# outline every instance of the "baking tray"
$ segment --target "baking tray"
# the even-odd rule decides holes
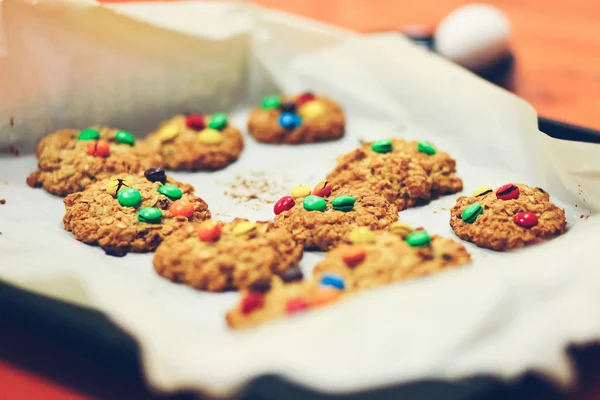
[[[115,325],[99,311],[75,305],[21,289],[0,279],[0,320],[6,323],[17,323],[34,332],[42,332],[52,340],[71,348],[93,360],[100,360],[106,365],[112,365],[134,376],[139,376],[138,348],[134,339]],[[528,373],[520,379],[509,384],[489,375],[478,375],[459,380],[421,380],[372,391],[345,395],[325,395],[291,383],[278,376],[263,376],[252,381],[244,392],[236,398],[241,400],[258,399],[270,400],[281,399],[291,400],[302,399],[320,400],[331,399],[341,400],[434,399],[461,400],[488,399],[503,399],[560,398],[558,393],[541,378],[532,373]],[[547,118],[539,117],[538,122],[539,129],[550,137],[562,140],[592,143],[600,143],[600,131],[574,125]],[[577,365],[579,351],[571,349],[571,353]],[[193,394],[187,393],[184,398],[196,398]],[[588,354],[595,350],[585,349]]]

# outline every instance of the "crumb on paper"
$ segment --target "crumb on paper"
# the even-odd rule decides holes
[[[449,209],[445,208],[441,208],[441,210],[447,211]]]
[[[435,214],[437,214],[437,211],[435,210],[432,212]]]
[[[2,198],[1,200],[0,198],[0,205],[2,205],[6,204],[6,199]]]
[[[250,171],[248,176],[236,176],[233,181],[227,182],[220,182],[227,186],[227,190],[224,191],[224,194],[234,199],[236,204],[253,203],[253,209],[258,211],[260,209],[259,204],[264,203],[268,204],[276,202],[281,196],[287,192],[287,188],[279,184],[274,180],[267,177],[265,172],[259,171]]]
[[[12,145],[11,145],[7,147],[0,148],[0,154],[11,154],[15,156],[19,156],[20,154],[20,152],[18,148]]]

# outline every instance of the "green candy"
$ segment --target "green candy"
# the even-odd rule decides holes
[[[264,98],[261,103],[261,108],[264,109],[271,109],[278,108],[281,104],[281,100],[279,96],[277,95],[269,95]]]
[[[419,247],[428,246],[431,241],[431,236],[425,231],[419,230],[411,232],[406,238],[406,243],[413,247]]]
[[[97,140],[100,138],[100,134],[98,130],[93,128],[87,128],[80,131],[80,132],[77,139],[80,140]]]
[[[478,203],[474,203],[466,208],[463,212],[461,216],[461,219],[465,222],[470,224],[476,221],[477,217],[481,214],[482,214],[483,210],[482,206]]]
[[[164,195],[170,199],[172,200],[176,200],[181,198],[182,196],[182,192],[177,186],[170,184],[164,184],[158,188],[158,192]]]
[[[371,147],[372,151],[379,153],[388,153],[392,151],[392,142],[389,140],[380,140],[372,143]]]
[[[308,211],[324,211],[326,207],[326,201],[322,198],[318,196],[312,195],[308,195],[310,196],[305,197],[303,201],[303,207]]]
[[[213,114],[208,125],[209,128],[217,130],[220,130],[224,129],[227,124],[228,120],[227,115],[224,113],[216,113],[214,114]]]
[[[124,188],[126,189],[121,189],[118,193],[117,197],[119,204],[125,207],[138,207],[142,201],[142,197],[140,193],[137,189],[131,188]]]
[[[419,152],[429,155],[434,155],[436,154],[436,150],[430,143],[426,142],[419,142],[417,148]]]
[[[119,130],[115,135],[115,140],[117,143],[126,144],[132,146],[134,146],[135,142],[135,138],[134,137],[131,133],[121,130]]]
[[[334,210],[346,212],[350,211],[353,209],[355,202],[355,198],[346,195],[342,195],[335,198],[331,203]]]
[[[138,213],[138,221],[148,223],[158,223],[161,221],[162,217],[162,212],[160,209],[156,208],[142,208]]]

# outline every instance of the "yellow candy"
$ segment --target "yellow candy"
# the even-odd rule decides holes
[[[477,197],[488,193],[493,192],[493,188],[484,186],[482,187],[480,187],[475,190],[472,195],[473,197]]]
[[[114,178],[116,179],[112,179],[107,183],[106,188],[107,193],[108,193],[112,196],[116,196],[120,190],[124,188],[131,187],[131,185],[126,179],[122,179]]]
[[[180,129],[177,125],[173,124],[169,124],[162,127],[159,132],[159,138],[161,142],[165,142],[173,139],[180,134]]]
[[[323,102],[318,100],[313,100],[315,101],[310,101],[300,106],[298,110],[298,114],[304,119],[312,119],[317,118],[323,115],[327,112],[327,107]]]
[[[375,234],[371,231],[369,227],[357,227],[348,235],[348,240],[353,243],[371,243],[375,241]]]
[[[215,145],[221,143],[223,140],[223,135],[218,131],[210,128],[206,128],[201,131],[198,135],[198,139],[201,143],[209,145]]]
[[[302,197],[305,197],[311,194],[312,189],[309,186],[305,185],[300,185],[298,186],[297,186],[291,190],[291,195],[294,199]]]
[[[233,229],[233,234],[239,236],[254,232],[257,228],[256,223],[248,221],[242,221],[237,224]]]
[[[402,222],[395,222],[391,224],[390,224],[388,230],[393,234],[400,236],[405,240],[407,236],[414,231],[414,228],[410,225],[406,223]]]

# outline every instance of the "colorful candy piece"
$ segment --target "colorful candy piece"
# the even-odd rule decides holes
[[[499,187],[496,191],[496,197],[499,199],[504,200],[508,200],[517,199],[519,196],[520,192],[519,187],[511,183],[509,183]]]
[[[273,109],[277,108],[281,105],[281,101],[280,96],[276,95],[270,95],[263,98],[263,99],[261,103],[261,108],[264,109]]]
[[[257,228],[257,224],[253,222],[249,221],[241,221],[234,227],[232,233],[237,236],[240,236],[253,233],[256,232]]]
[[[361,243],[373,243],[376,238],[374,234],[369,227],[364,227],[360,226],[362,227],[357,227],[352,230],[347,239],[352,243],[356,244]]]
[[[326,289],[324,288],[314,293],[310,300],[310,306],[315,307],[319,307],[331,304],[339,300],[342,296],[342,291],[338,290]]]
[[[262,308],[264,304],[264,294],[257,292],[251,291],[242,299],[241,304],[241,310],[242,314],[246,315],[251,313],[256,310]]]
[[[278,215],[283,212],[289,210],[294,207],[295,203],[295,201],[293,197],[289,196],[284,196],[275,203],[274,207],[274,211],[275,215]]]
[[[249,285],[249,290],[253,292],[265,293],[269,291],[271,287],[271,279],[267,278],[263,278],[253,282]]]
[[[197,138],[200,143],[208,145],[215,145],[220,144],[223,140],[223,134],[217,130],[210,128],[205,128],[198,134]]]
[[[402,222],[395,222],[391,224],[390,224],[388,228],[388,229],[391,233],[399,236],[403,238],[404,239],[415,230],[412,226],[406,223]]]
[[[311,92],[305,92],[297,97],[296,100],[296,104],[299,106],[304,104],[315,100],[316,98],[316,96]]]
[[[295,199],[301,197],[305,197],[311,194],[311,189],[309,186],[305,185],[300,185],[298,186],[297,186],[291,190],[291,197]]]
[[[130,187],[132,185],[126,179],[114,178],[116,179],[111,179],[108,183],[106,187],[106,191],[112,196],[116,196],[119,192],[122,189]]]
[[[172,203],[169,209],[170,213],[174,216],[182,216],[188,218],[193,216],[195,210],[193,204],[186,200],[180,199]]]
[[[436,154],[436,150],[433,146],[433,145],[427,142],[419,142],[417,148],[418,151],[425,154],[430,155],[434,155]]]
[[[173,124],[167,124],[160,128],[158,135],[161,142],[166,142],[171,140],[178,136],[180,133],[180,129],[177,125]]]
[[[477,197],[485,195],[489,193],[493,192],[493,188],[485,186],[483,186],[478,188],[473,192],[472,196],[475,197]]]
[[[351,196],[343,195],[335,198],[331,203],[334,210],[346,212],[353,210],[355,202],[355,198]]]
[[[514,216],[513,221],[518,225],[523,227],[528,228],[532,227],[538,224],[538,220],[537,216],[533,213],[529,212],[520,212]]]
[[[194,113],[191,113],[186,116],[186,126],[190,129],[196,130],[199,131],[205,128],[206,126],[205,119],[202,115]]]
[[[374,152],[383,154],[391,152],[393,149],[391,140],[380,140],[372,143],[371,148]]]
[[[166,196],[167,197],[172,200],[176,200],[181,198],[183,193],[182,192],[177,186],[170,184],[163,184],[165,185],[161,185],[158,189],[158,192]]]
[[[288,130],[293,130],[300,126],[302,124],[302,120],[301,118],[298,114],[287,112],[283,112],[280,116],[279,118],[279,122],[280,126]]]
[[[422,247],[430,245],[431,241],[430,235],[425,231],[421,230],[417,230],[408,235],[406,239],[407,244],[413,247]]]
[[[354,268],[362,263],[366,257],[366,251],[364,247],[359,245],[351,245],[345,247],[340,251],[340,255],[345,264],[350,268]]]
[[[296,298],[288,301],[286,305],[286,310],[287,314],[292,314],[304,311],[308,309],[310,305],[307,301],[301,298]]]
[[[470,224],[475,222],[477,218],[481,213],[482,215],[483,210],[482,206],[478,203],[474,203],[469,206],[465,209],[461,215],[461,219],[465,222]]]
[[[283,112],[295,113],[296,111],[296,104],[293,102],[287,101],[282,103],[281,102],[280,108],[282,111]]]
[[[315,100],[317,101],[312,101],[305,103],[298,107],[298,113],[302,118],[307,120],[314,119],[318,118],[326,114],[327,110],[327,106],[321,101]]]
[[[219,131],[223,129],[227,126],[228,120],[227,114],[220,112],[219,112],[212,115],[209,122],[208,127],[215,130]]]
[[[305,210],[310,211],[324,211],[326,208],[326,201],[322,198],[318,196],[312,195],[308,195],[310,196],[305,197],[303,201],[303,206]]]
[[[315,187],[312,192],[313,195],[322,197],[326,197],[330,195],[332,191],[333,187],[328,181],[324,180],[318,183]]]
[[[93,128],[88,128],[81,130],[79,134],[77,139],[80,140],[97,140],[100,138],[100,134],[98,130]]]
[[[330,273],[328,274],[324,274],[321,278],[320,282],[322,286],[329,286],[340,290],[344,290],[345,288],[345,283],[343,277],[339,275]]]
[[[117,199],[120,205],[126,207],[131,207],[135,208],[139,206],[142,202],[142,198],[141,194],[137,189],[133,188],[125,188],[118,191]]]
[[[196,231],[199,239],[205,242],[213,242],[219,239],[221,235],[222,229],[222,223],[212,220],[207,220],[199,224]]]
[[[303,279],[303,274],[301,270],[297,267],[293,267],[286,270],[282,273],[280,274],[280,278],[281,278],[283,282],[288,283],[298,281]]]
[[[167,178],[166,177],[166,173],[164,168],[157,167],[155,168],[151,168],[145,171],[144,175],[146,179],[152,182],[157,182],[166,183]]]
[[[158,223],[161,221],[162,217],[162,212],[159,208],[145,208],[141,209],[138,213],[138,221],[148,223]]]
[[[109,143],[105,140],[100,139],[90,143],[89,142],[87,150],[87,154],[96,157],[107,157],[110,153],[110,147]]]
[[[117,143],[126,144],[132,146],[134,146],[135,142],[135,139],[133,135],[127,131],[119,130],[115,135],[115,140]]]

